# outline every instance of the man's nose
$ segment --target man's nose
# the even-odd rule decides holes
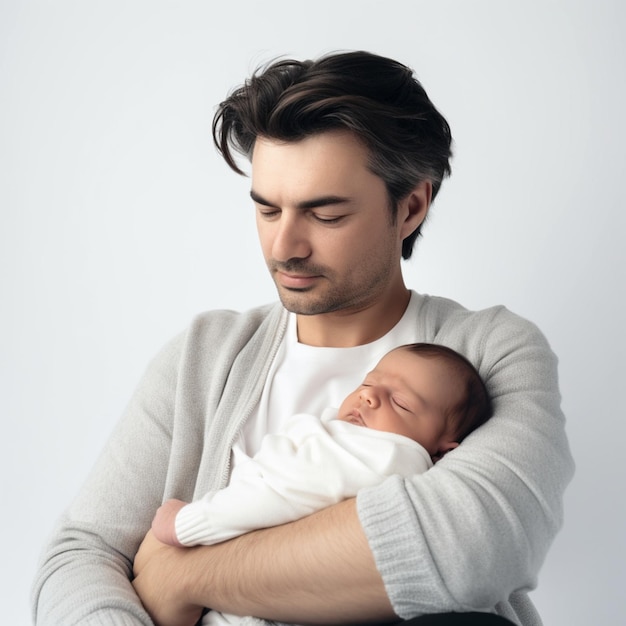
[[[311,253],[311,248],[308,239],[306,226],[299,215],[283,211],[279,221],[278,221],[272,248],[272,257],[277,261],[285,262],[294,258],[307,258]]]

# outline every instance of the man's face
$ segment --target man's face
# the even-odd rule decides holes
[[[252,158],[252,184],[251,195],[255,203],[258,229],[262,250],[283,305],[289,310],[302,315],[316,315],[338,311],[360,311],[378,302],[402,281],[400,267],[401,243],[409,228],[399,219],[393,224],[384,182],[367,168],[367,150],[350,132],[332,130],[295,142],[280,142],[263,138],[257,139]]]

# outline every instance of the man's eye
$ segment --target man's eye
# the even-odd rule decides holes
[[[334,224],[339,222],[344,216],[326,216],[313,213],[313,218],[317,221],[321,223],[328,224]]]
[[[276,210],[262,210],[264,211],[259,211],[259,215],[260,215],[262,219],[272,219],[276,217],[280,214],[280,211]]]

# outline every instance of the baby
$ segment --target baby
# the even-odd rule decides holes
[[[491,416],[491,404],[483,382],[475,369],[467,359],[449,348],[433,344],[419,343],[402,346],[387,353],[365,378],[362,384],[345,398],[338,410],[328,408],[320,417],[307,414],[294,415],[281,432],[264,436],[259,453],[234,467],[229,485],[190,504],[177,500],[168,500],[159,508],[152,524],[153,533],[162,542],[176,546],[211,545],[256,529],[286,523],[355,495],[360,488],[379,484],[386,477],[394,474],[409,476],[424,472]]]

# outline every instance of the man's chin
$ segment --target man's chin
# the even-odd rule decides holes
[[[288,301],[281,297],[281,301],[285,309],[290,312],[299,315],[307,316],[318,315],[328,311],[320,310],[317,307],[305,306],[301,304],[295,304],[292,300],[288,300]]]
[[[282,304],[289,312],[306,316],[319,315],[336,310],[329,301],[315,297],[306,290],[288,290],[280,289],[278,294]]]

